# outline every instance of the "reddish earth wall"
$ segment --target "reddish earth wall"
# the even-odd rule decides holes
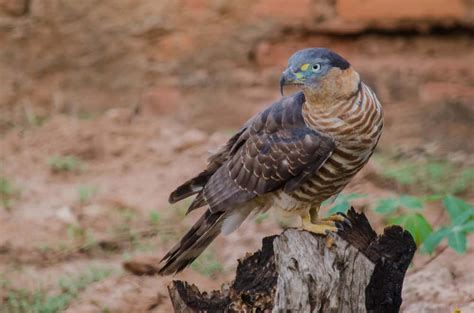
[[[210,108],[224,114],[225,125],[234,126],[259,105],[277,96],[276,80],[289,55],[296,49],[309,46],[327,46],[341,52],[377,88],[385,103],[405,103],[412,108],[424,104],[458,102],[464,107],[474,92],[474,62],[474,0],[277,0],[241,1],[207,0],[116,1],[0,0],[0,125],[3,130],[25,119],[26,114],[47,115],[59,112],[77,113],[141,104],[147,113],[176,113],[179,119],[195,122],[200,127],[211,128],[205,117]]]

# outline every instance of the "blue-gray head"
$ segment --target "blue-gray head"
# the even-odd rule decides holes
[[[286,85],[301,85],[310,89],[314,89],[318,87],[321,81],[332,69],[337,68],[341,70],[349,69],[350,65],[344,58],[332,51],[326,48],[307,48],[294,53],[289,59],[287,68],[283,73],[280,79],[280,88],[282,96],[283,94],[283,87]]]

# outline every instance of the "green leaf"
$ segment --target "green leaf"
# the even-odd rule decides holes
[[[410,185],[415,183],[416,181],[416,176],[415,174],[417,169],[415,164],[407,164],[393,169],[389,169],[383,172],[382,175],[388,178],[394,179],[395,180],[399,183],[403,185]]]
[[[405,222],[406,218],[407,220],[408,215],[403,215],[401,216],[391,217],[388,219],[389,223],[390,224],[399,225],[403,226]]]
[[[470,167],[463,170],[453,183],[452,186],[451,190],[454,194],[462,192],[466,190],[471,187],[474,183],[474,168]]]
[[[331,204],[333,200],[332,198],[329,198],[325,200],[321,203],[321,206],[325,206]]]
[[[367,194],[350,193],[348,194],[340,194],[334,201],[334,206],[329,209],[327,214],[330,215],[340,212],[347,213],[347,212],[350,207],[350,205],[349,201],[352,200],[367,197]],[[332,198],[325,200],[322,204],[322,205],[326,205],[330,203],[333,199]]]
[[[406,215],[402,225],[405,229],[411,233],[417,245],[418,246],[423,243],[426,239],[432,232],[432,227],[422,214],[417,213],[413,214]]]
[[[464,202],[463,200],[451,195],[449,195],[444,198],[443,203],[448,212],[449,217],[450,216],[452,222],[455,218],[460,215],[471,207],[468,203]]]
[[[461,232],[461,227],[457,226],[453,227],[453,228],[448,236],[448,245],[454,250],[459,253],[463,253],[466,251],[467,247],[467,242],[466,235],[462,230]]]
[[[444,198],[445,196],[446,195],[438,194],[434,194],[432,195],[427,195],[420,197],[420,200],[423,202],[435,202],[440,200]]]
[[[407,195],[401,195],[399,199],[400,205],[406,208],[416,210],[422,210],[423,208],[423,204],[421,200],[416,197]]]
[[[374,210],[375,210],[375,212],[382,214],[388,214],[393,213],[396,209],[398,205],[398,200],[393,198],[389,198],[385,199],[382,199],[378,201],[377,205]]]
[[[367,194],[352,193],[348,193],[350,194],[344,195],[343,196],[347,202],[348,201],[362,198],[366,198],[367,196]]]
[[[350,205],[348,202],[345,202],[337,204],[329,209],[328,214],[329,215],[330,215],[334,214],[338,212],[347,213],[348,209],[349,209]]]
[[[469,209],[463,212],[457,216],[452,220],[452,224],[455,225],[460,225],[464,224],[469,220],[474,219],[474,208],[469,208]]]
[[[423,243],[422,247],[422,251],[426,252],[430,254],[434,251],[441,241],[449,235],[451,231],[452,230],[444,227],[436,231],[431,233],[425,240]]]
[[[466,233],[470,233],[474,232],[474,221],[470,221],[465,224],[460,226],[460,230]]]
[[[151,211],[149,215],[150,223],[154,225],[157,225],[161,220],[161,216],[159,212],[157,211]]]
[[[340,193],[335,199],[332,197],[322,202],[322,206],[327,205],[332,203],[337,204],[345,203],[351,200],[363,198],[367,197],[367,194],[352,193],[346,194]]]
[[[431,162],[426,165],[425,170],[431,180],[438,180],[442,178],[446,175],[447,170],[452,170],[450,165],[446,163],[438,162]]]
[[[9,180],[4,177],[0,177],[0,195],[7,196],[9,196],[13,194],[13,188]]]

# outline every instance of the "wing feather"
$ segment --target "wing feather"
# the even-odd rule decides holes
[[[328,159],[335,147],[334,139],[310,128],[306,125],[302,116],[302,106],[304,98],[294,96],[285,98],[272,106],[253,119],[247,125],[246,131],[242,133],[232,148],[227,160],[215,174],[210,178],[203,191],[203,195],[209,205],[212,212],[217,212],[247,201],[260,195],[280,189],[290,192],[298,188]]]
[[[240,188],[260,195],[281,188],[290,191],[294,190],[322,165],[331,154],[335,146],[332,139],[307,127],[284,128],[271,132],[262,132],[251,135],[241,149],[241,153],[235,154],[230,162],[226,163],[231,177]],[[259,147],[258,156],[253,155],[247,147]],[[247,170],[252,169],[252,176]],[[259,146],[259,142],[264,143]]]

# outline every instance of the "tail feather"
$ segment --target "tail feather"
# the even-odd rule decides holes
[[[184,236],[179,243],[174,246],[165,256],[161,261],[165,264],[160,268],[159,273],[161,275],[168,275],[180,272],[193,262],[214,239],[220,234],[223,221],[225,216],[224,212],[211,213],[208,209],[188,232]]]
[[[193,201],[189,207],[186,213],[186,215],[190,213],[190,212],[207,204],[207,202],[204,196],[204,192],[200,192]]]
[[[192,195],[201,192],[204,187],[208,181],[212,174],[207,171],[204,171],[197,176],[187,181],[177,188],[170,194],[169,199],[169,203],[174,203],[186,198]]]

